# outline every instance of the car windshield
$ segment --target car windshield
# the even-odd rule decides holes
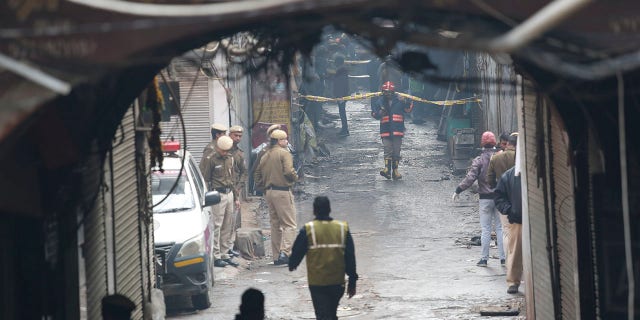
[[[153,173],[151,178],[152,186],[152,199],[154,207],[153,213],[163,213],[183,211],[193,209],[195,206],[194,196],[191,190],[190,181],[184,170],[181,174],[176,187],[166,200],[162,201],[169,192],[175,183],[176,179],[178,178],[179,170],[165,170],[164,173],[158,171]],[[159,203],[159,205],[154,206]]]

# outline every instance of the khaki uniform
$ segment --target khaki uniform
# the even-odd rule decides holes
[[[216,190],[220,193],[221,201],[212,207],[214,227],[214,259],[230,259],[228,252],[230,248],[229,246],[234,224],[233,216],[234,196],[234,175],[233,168],[234,162],[231,156],[222,156],[218,153],[214,151],[200,164],[204,169],[202,172],[210,190]]]
[[[240,195],[245,187],[246,183],[248,179],[248,171],[244,159],[244,151],[235,145],[230,151],[231,155],[234,159],[234,171],[235,177],[234,182],[234,186],[236,190],[236,194]]]
[[[262,156],[255,173],[256,179],[256,183],[265,187],[265,198],[269,207],[271,228],[271,239],[273,255],[276,259],[281,252],[290,257],[293,243],[295,239],[297,230],[296,217],[296,212],[294,204],[294,199],[291,188],[298,178],[293,165],[293,159],[291,153],[278,145],[274,145]]]
[[[206,162],[207,157],[208,157],[213,153],[215,152],[215,148],[216,142],[217,141],[213,140],[205,146],[199,166],[202,173],[205,178],[205,180],[207,176],[203,174],[205,169],[204,167]]]

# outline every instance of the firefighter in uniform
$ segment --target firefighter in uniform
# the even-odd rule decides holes
[[[405,132],[404,113],[411,113],[411,106],[403,100],[399,99],[395,93],[395,87],[393,82],[387,81],[380,87],[383,95],[376,104],[372,105],[372,109],[371,113],[372,117],[380,121],[380,134],[384,149],[384,169],[380,171],[380,174],[387,179],[392,179],[397,180],[403,177],[398,171],[402,141]]]
[[[233,141],[233,146],[230,151],[230,153],[234,160],[234,185],[235,193],[237,196],[236,207],[234,211],[234,225],[229,245],[229,253],[233,256],[239,256],[239,253],[233,249],[236,237],[236,230],[241,226],[240,204],[240,200],[244,198],[244,191],[248,175],[244,157],[244,152],[238,145],[243,136],[243,127],[236,125],[229,128],[229,136]]]
[[[343,221],[333,220],[330,216],[331,209],[329,199],[323,195],[314,199],[313,208],[315,219],[307,223],[300,231],[294,243],[292,254],[289,263],[289,271],[295,270],[306,254],[308,284],[315,312],[316,319],[337,319],[337,309],[339,302],[345,291],[345,273],[349,276],[347,290],[349,299],[356,294],[356,282],[358,278],[356,271],[355,249],[354,244],[347,222]]]
[[[295,238],[297,229],[296,216],[296,212],[292,190],[293,184],[297,181],[298,177],[293,165],[293,159],[291,153],[286,149],[288,141],[286,132],[282,130],[276,129],[271,134],[270,148],[261,158],[255,173],[258,184],[264,186],[265,190],[265,198],[269,208],[271,229],[271,237],[272,251],[275,265],[284,265],[288,263],[291,252],[292,245]]]
[[[225,267],[229,265],[237,267],[238,263],[234,262],[229,254],[229,244],[234,225],[233,216],[233,208],[236,197],[234,186],[234,173],[233,169],[234,163],[233,157],[229,154],[233,144],[233,140],[227,136],[221,136],[217,140],[214,146],[214,152],[210,154],[203,160],[204,166],[203,175],[208,184],[210,190],[215,190],[220,193],[221,201],[212,207],[212,211],[214,226],[214,266],[219,267]]]
[[[223,125],[218,123],[212,124],[210,132],[212,137],[212,141],[205,146],[202,157],[200,163],[200,168],[201,172],[204,172],[204,167],[203,163],[205,163],[205,159],[211,154],[215,151],[215,145],[218,138],[225,135],[227,131],[227,127]]]

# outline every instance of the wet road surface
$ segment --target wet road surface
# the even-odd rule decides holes
[[[469,239],[481,233],[475,194],[465,190],[457,203],[451,202],[451,195],[463,177],[452,175],[446,151],[446,143],[436,140],[438,118],[416,126],[407,118],[400,169],[404,179],[390,182],[378,174],[383,164],[382,148],[378,132],[378,121],[369,117],[369,105],[361,102],[349,102],[347,108],[351,136],[338,139],[336,127],[325,129],[319,138],[325,142],[331,152],[331,156],[319,158],[319,164],[305,168],[306,177],[296,193],[299,226],[312,219],[312,201],[316,195],[326,195],[331,199],[333,218],[348,221],[354,238],[359,277],[357,295],[351,299],[342,298],[338,314],[341,319],[524,319],[524,310],[520,316],[496,317],[480,316],[480,310],[519,308],[524,304],[524,284],[517,295],[506,294],[505,269],[500,266],[496,248],[492,246],[488,268],[477,267],[476,263],[480,257],[480,247],[469,245]],[[189,309],[188,301],[168,301],[168,319],[234,319],[243,291],[252,286],[264,292],[267,319],[315,319],[307,286],[305,262],[295,271],[290,273],[285,266],[273,266],[272,257],[255,261],[243,261],[240,268],[216,268],[216,284],[212,293],[213,304],[210,309],[196,312]],[[263,229],[268,230],[268,215],[263,207],[256,214],[256,219]],[[338,113],[335,106],[328,105],[324,108],[330,113]],[[267,238],[264,245],[270,255],[270,244]]]

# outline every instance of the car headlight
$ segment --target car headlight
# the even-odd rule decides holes
[[[196,255],[205,253],[205,245],[204,234],[200,234],[200,235],[186,241],[182,246],[177,255],[177,258]]]

